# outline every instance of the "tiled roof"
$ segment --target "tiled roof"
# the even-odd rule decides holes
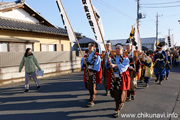
[[[63,35],[67,36],[67,32],[66,30],[62,28],[50,27],[44,25],[31,23],[26,22],[22,21],[20,21],[9,19],[4,18],[0,17],[0,29],[14,30],[21,31],[31,32],[42,33],[50,34],[59,35]],[[81,36],[81,34],[80,33],[76,33],[77,36]]]
[[[7,2],[2,2],[2,4],[0,4],[0,12],[6,12],[10,11],[14,9],[18,9],[18,8],[22,9],[31,15],[33,15],[33,17],[43,24],[50,27],[56,27],[52,24],[42,16],[41,15],[40,13],[34,10],[24,2],[20,0],[15,1],[17,2],[9,2],[5,3]]]
[[[86,37],[82,37],[82,38],[78,40],[80,44],[92,42],[96,42],[96,41],[90,38]]]

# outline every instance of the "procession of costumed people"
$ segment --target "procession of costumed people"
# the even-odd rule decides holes
[[[85,87],[89,92],[89,97],[87,106],[92,108],[95,104],[95,97],[97,93],[96,86],[97,88],[97,84],[102,83],[104,87],[106,96],[110,95],[114,99],[115,103],[115,112],[113,116],[117,118],[120,114],[120,111],[123,107],[126,102],[135,100],[136,94],[136,89],[138,86],[138,79],[140,83],[144,83],[144,87],[148,88],[150,85],[150,81],[154,74],[156,78],[155,82],[161,85],[164,79],[168,80],[172,64],[172,56],[169,50],[164,51],[163,48],[166,44],[165,42],[161,42],[157,44],[157,50],[155,51],[150,50],[145,52],[138,51],[135,40],[133,38],[128,38],[125,45],[120,44],[122,43],[117,43],[114,50],[112,50],[112,43],[109,39],[105,44],[107,51],[102,53],[101,55],[96,51],[96,47],[94,42],[88,42],[88,50],[85,54],[81,62],[81,66],[84,70],[84,81]]]

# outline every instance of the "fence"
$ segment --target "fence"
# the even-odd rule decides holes
[[[78,71],[80,71],[81,67],[80,61],[81,63],[81,57],[76,56],[76,52],[66,51],[62,51],[60,52],[34,52],[34,54],[36,57],[39,63],[42,70],[44,70],[45,75],[43,76],[46,77],[54,76],[58,75],[70,73]],[[0,86],[2,85],[11,83],[24,81],[24,74],[25,70],[24,67],[21,73],[19,73],[19,65],[23,57],[24,53],[18,52],[3,52],[5,53],[0,53]]]
[[[37,59],[40,64],[51,63],[61,62],[72,61],[76,60],[76,53],[71,51],[62,51],[58,52],[34,52],[34,56],[35,55]],[[17,66],[19,65],[23,57],[24,53],[20,52],[0,52],[0,68],[4,67],[8,67]]]

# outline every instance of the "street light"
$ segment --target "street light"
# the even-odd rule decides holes
[[[180,23],[180,20],[177,21]]]

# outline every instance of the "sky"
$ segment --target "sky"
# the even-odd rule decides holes
[[[140,12],[146,15],[146,18],[140,20],[140,34],[141,38],[150,37],[156,37],[156,16],[158,12],[159,16],[159,38],[163,38],[168,35],[168,29],[170,29],[170,33],[174,35],[174,40],[176,45],[180,45],[180,23],[177,21],[180,20],[180,6],[180,0],[140,0]],[[93,5],[99,10],[103,24],[105,34],[104,38],[105,40],[126,39],[128,38],[131,30],[131,26],[136,23],[137,11],[137,4],[136,0],[91,0]],[[79,32],[83,35],[95,39],[91,28],[90,27],[87,19],[82,5],[81,0],[61,0],[63,4],[68,16],[72,26],[75,32]],[[64,27],[61,20],[59,11],[57,7],[56,0],[25,0],[28,5],[32,8],[38,12],[45,18],[53,24],[60,27]],[[0,0],[6,2],[12,2],[16,0]],[[147,8],[150,7],[163,7],[165,8]]]

